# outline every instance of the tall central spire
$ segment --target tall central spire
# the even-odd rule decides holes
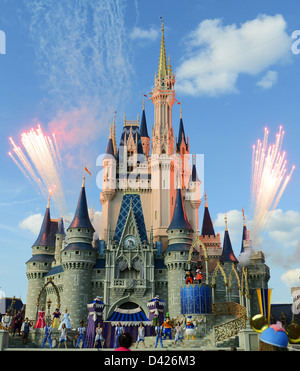
[[[151,93],[151,99],[154,106],[154,127],[152,133],[152,146],[151,150],[152,154],[174,154],[174,136],[172,124],[172,107],[175,101],[175,92],[174,88],[175,82],[175,77],[172,71],[170,59],[169,62],[169,67],[167,63],[165,43],[164,32],[164,22],[161,16],[162,21],[161,24],[161,39],[158,71],[155,75],[155,85]]]
[[[167,74],[167,63],[165,46],[164,31],[164,24],[162,16],[161,29],[161,33],[162,31],[161,40],[160,53],[158,71],[158,76],[164,79]]]

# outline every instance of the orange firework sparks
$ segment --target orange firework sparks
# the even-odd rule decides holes
[[[38,125],[36,131],[32,128],[27,132],[21,134],[21,141],[26,151],[26,155],[19,146],[17,146],[11,137],[9,139],[12,145],[14,153],[16,154],[17,158],[14,157],[10,151],[9,155],[13,160],[25,176],[31,180],[36,185],[37,185],[43,196],[47,199],[50,193],[54,200],[61,215],[63,215],[65,211],[65,201],[62,183],[62,169],[60,157],[57,144],[54,135],[53,138],[54,144],[49,136],[44,135],[40,125]]]
[[[284,133],[281,125],[279,131],[276,135],[276,142],[268,147],[268,136],[269,132],[266,127],[263,143],[259,139],[256,146],[253,146],[252,163],[252,183],[251,187],[252,197],[252,204],[254,211],[254,217],[252,227],[252,238],[255,245],[261,232],[264,231],[274,210],[277,206],[280,199],[288,183],[295,168],[294,165],[289,175],[285,175],[287,171],[286,166],[287,162],[285,158],[287,153],[281,151]]]

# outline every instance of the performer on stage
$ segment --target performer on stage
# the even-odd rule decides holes
[[[181,342],[182,346],[184,346],[183,342],[182,338],[183,340],[182,330],[181,325],[179,321],[177,321],[175,328],[175,339],[173,345],[174,348],[178,340]]]
[[[165,340],[168,333],[169,338],[170,339],[172,339],[172,336],[171,331],[173,327],[173,323],[171,322],[169,317],[166,317],[166,319],[162,325],[162,326],[164,329],[164,340]]]
[[[156,340],[155,344],[155,348],[157,348],[158,342],[158,340],[160,340],[161,348],[163,348],[162,333],[162,326],[157,325],[155,328]]]
[[[118,339],[120,335],[124,332],[124,328],[122,326],[120,322],[119,321],[115,329],[115,341],[114,348],[117,348],[118,344]]]
[[[60,322],[60,318],[61,314],[59,310],[59,308],[56,308],[52,315],[53,315],[52,320],[52,328],[59,328]]]
[[[57,329],[61,330],[63,324],[65,324],[65,325],[67,329],[71,329],[72,328],[71,325],[71,320],[70,316],[68,312],[68,309],[65,309],[65,313],[63,313],[60,319],[61,322],[59,328]]]
[[[40,328],[44,328],[46,324],[45,321],[45,312],[43,307],[41,307],[41,309],[38,313],[38,318],[34,327],[37,329]]]
[[[6,314],[3,316],[1,321],[3,326],[5,329],[9,330],[11,323],[11,315],[10,317],[7,311]]]
[[[60,348],[61,343],[65,342],[65,348],[67,348],[67,329],[65,323],[62,323],[62,326],[60,332],[60,336],[59,341],[58,348]]]
[[[80,343],[81,340],[83,343],[83,347],[86,348],[85,335],[86,328],[83,325],[83,321],[80,321],[80,327],[78,329],[78,338],[75,348],[79,348],[78,347]]]
[[[145,329],[142,322],[140,322],[138,329],[138,336],[137,340],[136,347],[137,348],[140,341],[142,341],[144,346],[145,347],[146,347],[145,344]]]
[[[186,283],[187,284],[193,284],[193,275],[191,271],[189,270],[187,271],[186,272],[186,277],[185,275]]]
[[[20,333],[23,320],[23,318],[21,310],[20,309],[14,317],[13,326],[13,336],[15,336],[15,333],[17,329],[18,331],[20,336]]]
[[[95,343],[94,345],[95,349],[100,343],[102,349],[104,345],[103,333],[103,329],[101,324],[99,321],[98,326],[96,329]]]
[[[44,339],[41,347],[44,348],[46,341],[50,342],[49,343],[49,347],[52,348],[51,333],[52,335],[52,328],[49,322],[47,322],[46,326],[44,328]]]

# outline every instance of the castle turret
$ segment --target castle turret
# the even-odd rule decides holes
[[[246,225],[245,218],[244,209],[242,210],[243,214],[243,224],[242,239],[240,255],[245,253],[250,257],[251,252],[252,248],[252,242],[250,238],[250,233]]]
[[[37,306],[41,306],[46,307],[46,300],[45,291],[40,298],[39,295],[44,284],[44,278],[50,269],[51,265],[54,261],[55,245],[55,236],[58,226],[57,221],[50,219],[50,198],[49,200],[38,237],[32,247],[32,256],[26,263],[27,268],[26,273],[28,280],[27,298],[26,315],[29,319],[35,321],[37,313]]]
[[[140,127],[140,135],[142,143],[144,155],[148,158],[150,154],[150,138],[148,134],[146,118],[145,111],[145,103],[143,100],[143,109]]]
[[[193,230],[186,215],[182,195],[181,190],[177,189],[175,205],[172,220],[167,231],[169,245],[165,251],[164,256],[165,264],[168,270],[168,310],[170,314],[170,317],[175,317],[181,315],[180,298],[180,288],[184,281],[185,273],[188,268],[189,255],[193,236]]]
[[[214,229],[213,222],[211,218],[208,205],[207,195],[205,191],[205,203],[203,219],[202,224],[201,233],[199,237],[202,242],[205,246],[207,251],[208,257],[208,269],[210,274],[214,270],[220,257],[222,253],[222,250],[220,238],[220,234],[216,234]],[[203,263],[203,267],[205,266]]]
[[[186,138],[183,121],[182,116],[182,110],[180,107],[180,119],[179,128],[178,139],[176,145],[176,152],[180,155],[181,161],[181,185],[182,189],[184,189],[188,187],[189,177],[190,179],[189,160],[189,146],[188,139]]]
[[[74,218],[67,230],[68,244],[61,253],[61,262],[64,273],[64,294],[62,300],[62,310],[68,309],[72,322],[73,327],[79,326],[80,320],[85,320],[87,316],[87,311],[86,304],[92,300],[91,285],[91,277],[92,269],[96,262],[97,254],[97,250],[92,247],[93,235],[95,231],[92,225],[89,217],[85,189],[85,181],[84,178]]]
[[[232,246],[227,224],[227,217],[225,212],[225,228],[222,254],[219,260],[225,273],[228,282],[232,281],[231,277],[236,278],[232,273],[236,268],[238,261],[234,253]],[[221,301],[234,301],[239,302],[240,299],[239,294],[239,289],[238,285],[230,285],[225,291],[223,294],[226,295]],[[218,288],[218,283],[217,286]]]
[[[222,254],[220,258],[220,262],[224,264],[229,263],[236,263],[238,262],[237,258],[236,258],[232,247],[231,240],[229,234],[227,223],[227,217],[225,213],[225,230],[224,234],[223,247]]]
[[[58,229],[56,233],[55,250],[55,265],[57,265],[57,266],[61,264],[60,254],[64,247],[65,237],[66,237],[63,220],[63,218],[62,216],[59,220],[58,225]]]
[[[195,155],[193,155],[193,162],[192,169],[189,180],[188,185],[188,187],[185,194],[185,200],[190,202],[188,202],[188,204],[191,209],[190,215],[192,215],[191,221],[193,230],[194,230],[194,236],[198,236],[199,234],[199,215],[198,210],[201,204],[201,182],[198,176],[197,172],[195,159]]]

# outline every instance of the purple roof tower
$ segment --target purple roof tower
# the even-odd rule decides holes
[[[88,312],[89,310],[88,321],[86,331],[86,344],[88,348],[93,348],[94,346],[96,331],[99,321],[103,326],[103,320],[102,316],[105,305],[100,299],[101,298],[97,297],[89,304],[87,304]]]
[[[149,311],[149,315],[148,317],[150,321],[152,321],[156,313],[158,315],[160,326],[164,321],[164,314],[165,302],[158,297],[160,296],[156,295],[152,300],[150,300],[147,304]]]

